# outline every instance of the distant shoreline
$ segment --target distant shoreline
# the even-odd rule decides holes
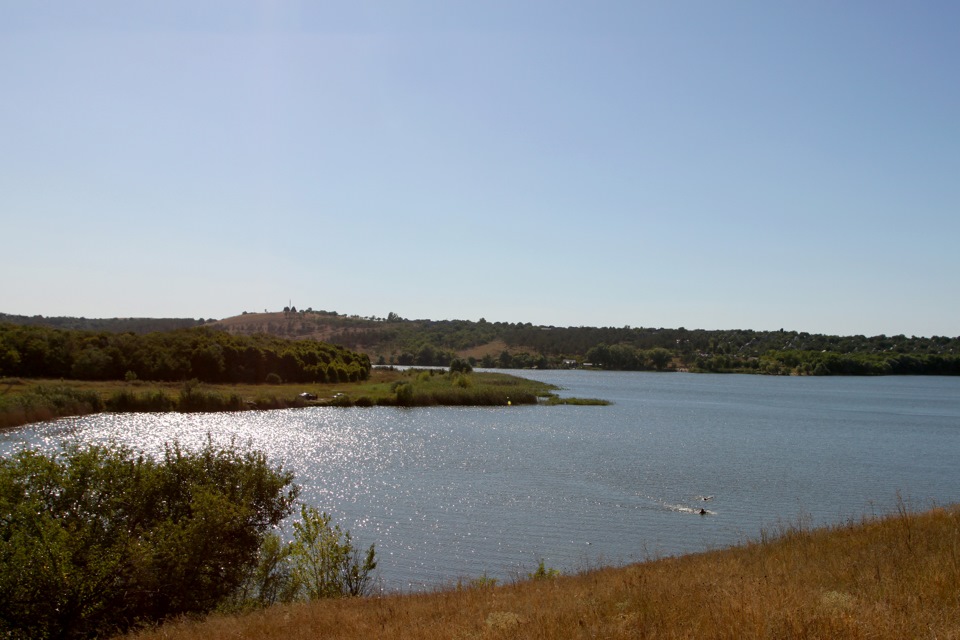
[[[505,406],[541,404],[609,405],[605,400],[566,398],[559,398],[551,385],[511,374],[495,372],[451,373],[445,370],[412,368],[406,369],[374,368],[367,381],[342,383],[238,384],[210,384],[191,381],[177,383],[136,381],[91,381],[36,379],[0,379],[0,429],[8,429],[49,420],[108,412],[227,412],[300,408],[320,406],[349,407]]]

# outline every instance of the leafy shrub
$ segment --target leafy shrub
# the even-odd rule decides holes
[[[454,386],[466,389],[472,387],[472,381],[469,375],[464,374],[460,373],[457,373],[452,376],[452,383]]]
[[[549,580],[557,577],[560,575],[560,571],[555,568],[549,568],[545,566],[545,561],[541,559],[536,570],[533,572],[527,574],[529,579],[534,580]]]
[[[258,552],[268,530],[290,513],[299,488],[291,486],[292,475],[269,465],[261,452],[242,453],[233,445],[219,449],[210,443],[198,452],[185,451],[176,443],[167,446],[161,461],[118,445],[70,446],[51,456],[27,449],[0,462],[0,637],[89,637],[125,631],[136,623],[157,622],[172,616],[209,612],[238,589],[257,564]]]
[[[227,611],[245,610],[264,607],[280,603],[291,602],[296,598],[299,586],[293,574],[291,558],[293,550],[293,543],[284,543],[279,535],[272,533],[266,536],[259,550],[257,565],[248,574],[244,582],[222,608]]]
[[[469,362],[458,358],[451,361],[449,369],[451,373],[469,373],[473,371],[473,368]]]
[[[397,404],[401,406],[412,406],[414,399],[414,386],[410,383],[400,383],[395,386],[394,389],[396,396]]]
[[[369,595],[373,586],[373,572],[377,565],[374,544],[363,552],[354,546],[350,532],[342,530],[339,525],[333,525],[330,516],[311,507],[301,506],[301,519],[294,523],[294,541],[284,543],[279,535],[269,534],[261,546],[257,565],[249,572],[245,581],[223,608],[228,611],[247,610],[279,603]]]
[[[308,600],[333,597],[359,596],[368,594],[372,586],[372,572],[377,567],[374,544],[363,553],[353,545],[350,532],[341,530],[340,525],[332,525],[330,516],[304,504],[301,508],[301,519],[293,523],[295,540],[291,552],[294,576],[301,594]]]

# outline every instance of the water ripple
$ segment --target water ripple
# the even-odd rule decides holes
[[[960,494],[960,474],[953,458],[960,444],[960,381],[937,379],[773,380],[755,377],[533,372],[547,382],[561,382],[577,395],[617,398],[610,407],[535,407],[402,410],[387,408],[315,408],[233,414],[103,414],[34,425],[0,434],[0,454],[28,445],[53,450],[65,441],[100,442],[115,440],[157,455],[173,439],[190,448],[235,442],[265,451],[271,460],[292,471],[303,488],[302,500],[332,514],[363,545],[376,542],[384,585],[389,589],[425,588],[487,574],[506,579],[534,569],[539,561],[568,572],[600,562],[617,563],[732,544],[759,535],[761,527],[807,515],[823,523],[892,509],[898,491],[923,507],[931,501],[948,502]]]

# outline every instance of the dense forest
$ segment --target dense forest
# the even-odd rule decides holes
[[[214,363],[204,366],[203,346],[187,344],[189,340],[154,336],[150,341],[186,342],[173,346],[175,364],[165,364],[160,355],[140,364],[144,371],[110,353],[112,375],[132,370],[136,376],[153,379],[180,379],[187,364],[197,360],[199,372],[206,369],[224,381],[256,381],[271,371],[286,380],[332,379],[350,369],[351,360],[331,374],[314,356],[299,352],[316,348],[307,344],[326,343],[365,354],[372,363],[443,367],[458,358],[483,368],[545,368],[588,367],[615,370],[680,370],[700,372],[735,372],[777,375],[876,375],[905,374],[960,375],[960,337],[837,336],[791,331],[718,330],[627,327],[561,327],[489,321],[405,319],[393,312],[384,317],[364,317],[289,307],[280,312],[247,313],[217,321],[209,321],[182,336],[206,336],[202,341],[216,345],[206,358]],[[71,363],[57,365],[63,377],[75,377],[74,366],[82,374],[87,367],[102,372],[107,356],[105,349],[78,349],[73,345]],[[99,341],[130,342],[134,337],[110,339],[108,331],[128,331],[129,320],[100,320]],[[9,348],[0,340],[0,372],[9,371]],[[50,318],[48,326],[69,326],[71,320]],[[249,337],[254,344],[234,343],[223,333],[238,339]],[[295,341],[270,343],[266,335]]]
[[[370,370],[370,358],[341,347],[318,341],[293,341],[262,334],[248,336],[234,335],[207,327],[137,334],[58,329],[49,327],[0,324],[0,375],[7,377],[45,378],[64,378],[80,380],[123,380],[178,381],[194,379],[211,383],[312,382],[348,382],[368,379]]]
[[[960,375],[960,337],[854,336],[834,336],[792,331],[717,330],[622,327],[560,327],[515,323],[457,320],[407,320],[391,312],[386,318],[349,316],[326,311],[289,309],[281,313],[245,314],[213,323],[232,333],[266,332],[291,338],[316,337],[366,353],[378,364],[425,365],[446,365],[455,358],[466,358],[472,365],[488,368],[531,368],[589,367],[616,370],[682,370],[704,372],[737,372],[779,375],[874,375],[909,374]]]
[[[205,319],[177,318],[121,318],[95,319],[80,317],[45,317],[41,315],[32,316],[14,315],[0,313],[0,324],[13,324],[31,326],[43,326],[52,328],[97,331],[145,333],[194,327],[207,323]]]

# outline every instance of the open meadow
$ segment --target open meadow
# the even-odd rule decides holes
[[[810,530],[799,524],[761,533],[760,539],[732,548],[654,560],[617,568],[601,568],[567,576],[554,576],[542,567],[510,584],[492,584],[481,577],[432,593],[331,600],[275,607],[239,616],[215,615],[201,621],[181,621],[129,636],[134,640],[339,639],[609,638],[730,639],[767,638],[862,638],[867,639],[960,638],[960,510],[953,506],[916,514],[903,509],[891,516]]]

